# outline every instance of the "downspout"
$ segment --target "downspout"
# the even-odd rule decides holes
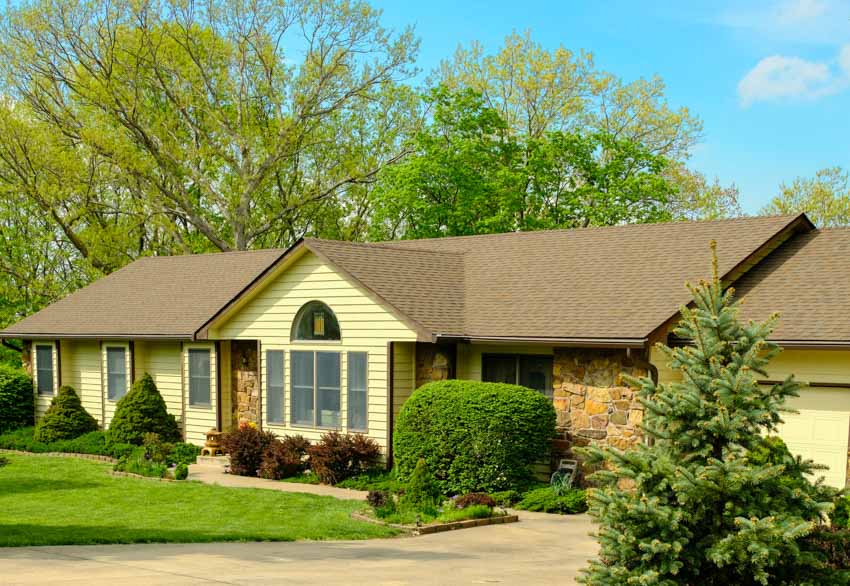
[[[388,416],[387,457],[386,468],[391,471],[393,464],[393,438],[394,416],[394,345],[391,341],[387,343],[387,377],[388,385],[387,394]]]

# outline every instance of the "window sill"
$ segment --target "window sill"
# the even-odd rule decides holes
[[[212,409],[212,407],[211,403],[192,403],[190,402],[186,404],[188,408],[196,409],[200,409],[207,410]]]

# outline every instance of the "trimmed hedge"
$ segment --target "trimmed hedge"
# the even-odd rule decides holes
[[[0,433],[19,428],[34,425],[34,389],[32,379],[22,370],[9,367],[5,365],[0,365]]]
[[[143,377],[134,383],[130,391],[117,403],[115,412],[108,429],[116,441],[138,445],[142,444],[146,433],[156,433],[162,442],[179,442],[182,438],[180,429],[173,415],[168,413],[166,405],[155,384],[150,374],[145,373]]]
[[[47,443],[34,440],[34,427],[22,428],[0,435],[0,449],[6,449],[37,453],[59,452],[109,456],[117,459],[132,452],[135,447],[130,444],[112,442],[108,432],[98,431],[87,433],[76,438]]]
[[[533,481],[532,465],[547,456],[555,430],[556,414],[551,401],[539,392],[515,385],[458,380],[446,380],[427,384],[415,391],[405,403],[396,422],[393,445],[398,478],[403,481],[409,478],[421,457],[425,460],[444,494],[464,494],[472,492],[490,492],[523,488]]]
[[[97,431],[99,427],[98,422],[84,409],[78,396],[72,387],[66,385],[60,388],[58,394],[54,396],[48,409],[38,422],[35,428],[34,439],[39,442],[47,443],[73,439],[90,432]]]

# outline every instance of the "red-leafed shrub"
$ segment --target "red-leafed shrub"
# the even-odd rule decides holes
[[[496,506],[496,502],[489,494],[483,493],[471,493],[458,497],[455,501],[456,508],[461,509],[471,506],[481,505],[486,506],[491,508]]]
[[[221,440],[223,449],[230,455],[230,474],[246,476],[257,476],[259,470],[263,460],[263,456],[270,444],[276,440],[274,433],[261,431],[253,424],[241,423],[238,428],[224,434]]]
[[[281,439],[272,441],[265,450],[259,471],[259,475],[263,478],[278,480],[291,477],[303,473],[307,466],[305,456],[310,444],[308,440],[302,436],[287,436]]]
[[[329,484],[334,484],[351,477],[368,471],[373,468],[379,463],[381,454],[380,447],[374,440],[359,434],[341,434],[335,431],[324,434],[319,442],[309,447],[308,452],[310,459],[310,468],[319,478],[322,483]]]

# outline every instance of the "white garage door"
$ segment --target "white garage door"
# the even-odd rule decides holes
[[[846,476],[848,441],[848,431],[850,427],[850,412],[839,411],[800,410],[798,414],[783,414],[784,424],[780,427],[779,434],[793,454],[798,455],[829,467],[828,470],[819,471],[816,476],[824,476],[827,484],[844,489]]]

